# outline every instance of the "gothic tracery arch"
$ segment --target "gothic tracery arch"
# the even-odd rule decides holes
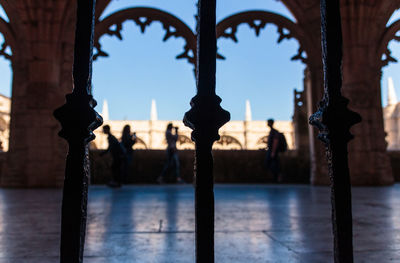
[[[246,24],[255,31],[257,37],[261,32],[269,23],[277,26],[279,35],[278,43],[286,39],[290,39],[294,38],[298,40],[299,46],[298,54],[292,57],[292,60],[299,60],[307,64],[307,59],[304,55],[305,52],[310,55],[311,51],[310,44],[306,37],[305,33],[296,23],[281,15],[272,12],[264,11],[246,11],[235,14],[224,19],[217,24],[217,38],[225,38],[230,39],[235,42],[239,42],[236,36],[238,26],[242,24]]]
[[[140,8],[130,8],[118,11],[101,20],[96,26],[95,39],[95,43],[94,45],[97,51],[94,56],[95,59],[100,56],[109,56],[101,47],[99,40],[105,34],[112,36],[115,36],[122,41],[122,36],[121,32],[123,23],[130,20],[132,21],[141,28],[142,33],[144,33],[147,27],[151,25],[154,22],[160,22],[163,26],[163,28],[166,32],[162,41],[166,41],[172,37],[177,38],[183,38],[186,42],[183,52],[176,57],[178,59],[187,59],[189,63],[194,64],[195,62],[196,39],[195,35],[192,31],[186,24],[176,17],[164,11],[152,8],[138,7]]]
[[[180,19],[169,13],[155,8],[137,7],[135,8],[130,8],[118,11],[108,16],[97,23],[95,35],[95,44],[96,52],[93,59],[97,59],[100,56],[107,57],[108,55],[101,47],[100,40],[103,35],[115,36],[122,41],[123,38],[121,32],[123,27],[123,23],[130,20],[141,28],[142,33],[154,22],[161,22],[166,33],[162,41],[166,41],[172,37],[177,38],[182,37],[185,41],[184,51],[175,58],[180,59],[185,59],[194,66],[197,52],[196,37],[194,32],[183,22]],[[237,27],[242,24],[248,24],[250,28],[255,30],[256,35],[259,36],[261,30],[265,28],[267,24],[272,24],[277,26],[279,35],[278,44],[285,39],[297,39],[299,43],[299,49],[297,54],[291,60],[299,60],[305,63],[309,63],[304,53],[309,55],[313,53],[312,45],[305,33],[298,24],[281,15],[272,12],[264,11],[245,11],[230,16],[220,21],[217,25],[217,38],[228,38],[238,43],[236,35]],[[219,54],[218,57],[222,60],[224,57]],[[103,6],[99,9],[104,10],[105,6]]]
[[[232,136],[226,135],[222,135],[219,140],[215,143],[214,148],[217,149],[221,148],[226,149],[233,149],[242,150],[243,148],[242,144],[240,143],[238,139],[237,139]]]
[[[391,62],[398,62],[395,58],[391,56],[391,52],[389,48],[389,42],[393,40],[400,42],[400,35],[397,34],[400,30],[400,20],[396,20],[398,21],[393,22],[390,26],[386,28],[385,32],[383,33],[377,53],[378,57],[378,59],[381,59],[381,65],[382,67],[386,66]]]
[[[11,60],[12,57],[12,53],[16,48],[17,41],[16,40],[15,35],[9,23],[2,18],[0,18],[0,33],[4,36],[4,40],[0,47],[0,56],[2,56],[6,58],[7,59]],[[8,52],[10,48],[11,52]]]
[[[136,138],[136,142],[134,146],[134,149],[148,149],[147,145],[144,141],[144,140],[138,137]]]

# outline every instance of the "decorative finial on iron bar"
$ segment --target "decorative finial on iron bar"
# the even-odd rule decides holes
[[[347,108],[349,100],[341,95],[342,82],[342,36],[339,4],[338,0],[331,1],[321,0],[322,37],[323,66],[324,72],[324,93],[322,101],[320,102],[318,111],[310,117],[309,123],[316,127],[320,130],[319,138],[328,145],[331,143],[332,136],[338,139],[343,139],[347,144],[353,137],[349,130],[354,125],[361,122],[361,116]]]
[[[78,139],[83,141],[86,144],[95,138],[93,131],[102,124],[102,117],[93,109],[97,104],[92,95],[91,87],[93,54],[94,22],[94,12],[95,0],[90,0],[85,5],[78,1],[78,11],[75,41],[73,75],[73,90],[71,94],[66,95],[66,104],[54,111],[54,115],[61,124],[62,128],[58,134],[70,143],[77,142]]]
[[[218,131],[230,118],[230,113],[222,109],[220,105],[221,100],[215,93],[216,62],[217,54],[216,27],[216,0],[198,0],[198,7],[197,34],[197,47],[196,76],[197,94],[191,101],[191,110],[186,113],[183,120],[185,125],[193,129],[192,138],[195,142],[196,146],[195,159],[195,201],[196,235],[196,262],[201,263],[205,262],[210,263],[214,263],[214,214],[213,169],[212,144],[220,138]]]
[[[192,138],[195,141],[206,139],[211,142],[218,141],[220,137],[218,131],[222,126],[230,120],[230,114],[220,106],[221,98],[217,96],[215,92],[217,47],[216,40],[216,19],[212,6],[215,5],[215,0],[199,0],[198,5],[199,13],[197,23],[197,60],[196,75],[197,95],[193,97],[190,104],[192,108],[186,113],[183,121],[185,125],[193,129]]]
[[[348,154],[347,147],[348,143],[353,137],[350,132],[350,127],[361,121],[360,115],[352,111],[347,108],[349,100],[343,97],[341,93],[342,83],[342,48],[343,50],[341,23],[340,6],[339,0],[321,0],[321,15],[322,47],[324,78],[324,95],[317,112],[310,117],[310,124],[316,126],[320,131],[319,138],[325,143],[332,191],[331,197],[332,209],[332,223],[334,238],[334,263],[353,263],[352,225],[351,190],[350,177],[348,163]]]
[[[84,247],[86,226],[87,208],[87,200],[90,171],[89,166],[88,143],[95,138],[93,131],[102,124],[102,118],[94,109],[96,102],[93,98],[91,91],[92,62],[93,58],[93,44],[95,13],[95,0],[88,0],[86,1],[77,1],[77,23],[76,27],[74,56],[73,77],[74,84],[72,93],[66,96],[66,104],[54,111],[54,115],[61,124],[62,129],[58,134],[67,140],[69,145],[69,151],[67,156],[62,205],[61,234],[60,263],[78,262],[82,262]]]

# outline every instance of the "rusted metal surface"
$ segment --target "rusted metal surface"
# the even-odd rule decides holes
[[[91,91],[92,57],[94,29],[94,20],[95,0],[89,0],[87,1],[78,1],[73,73],[74,86],[73,93],[66,95],[66,104],[61,107],[54,112],[54,116],[60,121],[62,128],[59,135],[67,140],[69,145],[69,150],[67,158],[63,193],[62,210],[60,262],[65,263],[78,262],[82,262],[84,248],[86,224],[88,185],[89,173],[88,142],[94,139],[93,130],[100,126],[102,122],[101,118],[94,109],[96,103],[92,96]]]
[[[342,39],[340,5],[339,0],[321,0],[321,9],[322,45],[324,72],[324,96],[319,109],[315,114],[310,117],[310,123],[319,128],[320,130],[319,138],[326,144],[329,167],[329,174],[331,181],[332,219],[334,239],[334,257],[335,263],[353,263],[352,222],[351,190],[350,177],[348,162],[348,143],[353,137],[350,133],[350,127],[361,121],[361,117],[357,113],[350,111],[347,107],[349,101],[341,95],[342,81]]]
[[[230,114],[220,107],[221,99],[215,94],[216,61],[217,53],[216,30],[216,0],[198,0],[198,6],[197,37],[197,63],[196,72],[197,94],[191,101],[191,110],[185,114],[184,121],[185,125],[193,129],[192,138],[195,142],[196,146],[195,159],[195,205],[196,227],[196,262],[201,263],[214,263],[214,220],[213,159],[211,151],[213,143],[220,138],[218,131],[230,118]]]

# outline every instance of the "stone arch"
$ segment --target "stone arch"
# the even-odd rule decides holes
[[[177,144],[180,149],[194,149],[195,145],[194,143],[188,136],[184,135],[179,135],[178,138]]]
[[[380,59],[381,61],[380,63],[382,67],[386,66],[391,62],[397,62],[397,60],[391,56],[391,52],[389,48],[389,42],[393,40],[398,41],[400,41],[400,36],[396,35],[400,30],[400,19],[391,24],[389,27],[387,27],[382,36],[378,47],[377,54],[377,59]],[[386,56],[383,59],[382,56]]]
[[[217,24],[217,38],[225,38],[230,39],[235,42],[239,42],[236,36],[238,26],[242,24],[248,24],[250,28],[254,30],[257,37],[261,32],[261,30],[265,28],[267,24],[275,24],[278,28],[279,37],[277,42],[279,43],[285,39],[290,39],[295,38],[299,43],[299,48],[298,53],[291,60],[299,60],[306,64],[308,63],[308,59],[303,56],[304,52],[309,56],[313,53],[312,45],[304,32],[300,26],[284,16],[272,12],[264,11],[247,11],[232,15],[224,19]]]
[[[264,136],[262,137],[257,140],[257,144],[256,144],[259,148],[264,149],[267,147],[268,140],[268,136]]]
[[[300,2],[295,0],[281,0],[282,3],[297,20],[301,20],[300,19],[305,17],[304,13],[303,9],[304,10],[303,6],[304,4],[309,6],[311,1],[312,2],[315,4],[319,5],[319,1],[313,0],[304,0]]]
[[[111,0],[98,0],[97,2],[96,0],[96,5],[95,16],[96,22],[97,22],[103,13],[104,11],[111,2]]]
[[[283,2],[295,17],[297,22],[291,20],[284,16],[272,12],[264,11],[251,11],[241,12],[230,16],[224,19],[217,24],[217,34],[218,38],[225,37],[237,41],[234,28],[242,24],[248,24],[258,35],[267,24],[272,24],[277,26],[279,35],[278,43],[286,39],[296,39],[299,44],[299,49],[296,55],[292,57],[292,60],[299,60],[306,65],[304,81],[304,89],[308,104],[303,107],[307,109],[307,115],[311,115],[316,109],[318,103],[322,96],[323,89],[322,64],[320,43],[319,22],[318,27],[312,28],[305,22],[310,16],[314,16],[319,19],[319,5],[315,0],[305,0],[305,4],[301,3],[296,9],[301,13],[294,14],[292,8],[290,8],[286,2],[294,2],[290,0]],[[94,43],[95,49],[95,58],[109,55],[102,48],[99,41],[103,35],[115,36],[122,41],[122,36],[121,32],[123,23],[130,20],[140,27],[143,32],[154,21],[161,23],[166,33],[164,37],[164,42],[172,37],[182,37],[185,41],[184,51],[176,57],[179,59],[185,59],[195,67],[196,56],[197,52],[197,40],[196,35],[187,25],[171,14],[161,10],[150,8],[141,7],[139,8],[130,8],[117,11],[98,21],[101,14],[96,18],[97,23]],[[323,148],[315,145],[314,140],[313,129],[308,128],[308,133],[310,133],[309,149],[312,155],[316,152],[323,151]],[[305,15],[305,10],[311,7],[318,12]],[[103,6],[98,8],[103,11],[109,0],[102,0]],[[310,5],[310,1],[314,1],[317,5]],[[220,54],[217,58],[223,58]]]
[[[134,149],[148,149],[147,145],[144,141],[144,140],[138,137],[136,139],[136,143],[134,145]]]
[[[12,60],[13,55],[17,49],[17,43],[15,34],[9,23],[2,18],[0,18],[0,32],[3,36],[5,41],[1,44],[0,49],[0,56],[2,56],[9,60],[13,61]],[[7,48],[11,48],[11,54],[7,52]]]
[[[177,38],[183,38],[186,42],[183,52],[175,57],[178,59],[186,59],[190,64],[195,64],[196,48],[196,39],[195,35],[187,25],[179,19],[171,14],[161,10],[153,8],[147,8],[141,7],[139,8],[130,8],[118,11],[110,15],[97,23],[95,34],[95,42],[94,44],[96,51],[94,58],[95,59],[100,56],[108,56],[108,54],[102,49],[99,41],[102,36],[106,34],[111,36],[115,36],[119,39],[122,40],[121,32],[123,23],[130,20],[132,21],[141,28],[142,33],[144,33],[147,27],[156,21],[161,23],[166,33],[162,41],[166,41],[172,37]]]
[[[239,140],[235,138],[232,136],[226,135],[222,135],[219,140],[215,143],[215,149],[233,149],[242,150],[243,148],[243,147]]]
[[[21,29],[22,28],[13,28],[10,24],[11,21],[16,21],[20,18],[17,13],[15,7],[8,1],[0,0],[0,4],[5,12],[8,18],[9,18],[9,22],[8,22],[2,18],[0,18],[0,33],[3,34],[5,41],[2,45],[1,47],[0,56],[4,56],[8,59],[11,59],[6,56],[3,53],[5,47],[9,46],[13,52],[14,54],[16,49],[17,51],[17,38],[15,32],[17,29],[19,33]],[[7,46],[4,47],[5,43]]]

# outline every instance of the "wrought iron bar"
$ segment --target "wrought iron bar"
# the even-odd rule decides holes
[[[54,115],[61,124],[62,128],[59,135],[67,140],[69,147],[66,164],[62,205],[61,234],[60,263],[82,262],[84,247],[86,227],[87,205],[89,171],[88,142],[94,139],[93,130],[102,125],[102,118],[98,115],[94,109],[96,102],[93,98],[91,92],[92,59],[93,55],[94,20],[95,0],[79,0],[77,3],[77,20],[75,38],[74,63],[73,68],[73,79],[74,85],[72,93],[66,96],[66,104],[54,111]]]
[[[213,179],[213,167],[212,146],[215,141],[219,140],[218,129],[230,120],[230,113],[220,108],[221,99],[216,95],[215,88],[217,45],[216,38],[216,0],[198,0],[198,7],[197,36],[197,60],[196,75],[197,95],[191,101],[191,110],[186,113],[184,119],[185,125],[193,129],[192,138],[195,142],[196,147],[195,156],[195,205],[196,227],[196,263],[214,263],[214,202]]]
[[[324,96],[318,111],[310,117],[310,123],[320,129],[320,133],[318,137],[326,144],[329,167],[329,174],[331,181],[332,220],[334,239],[334,263],[352,263],[353,259],[351,189],[350,176],[348,164],[348,153],[347,149],[348,143],[353,137],[349,131],[351,126],[361,121],[361,117],[357,113],[350,111],[347,107],[349,101],[341,95],[342,79],[342,55],[343,45],[341,24],[340,5],[339,0],[321,0],[321,17],[322,47],[324,71]]]

